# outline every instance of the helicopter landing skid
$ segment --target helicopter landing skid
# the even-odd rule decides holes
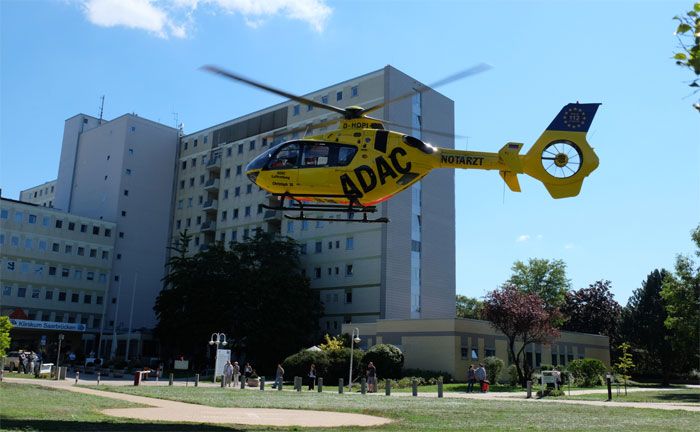
[[[290,211],[299,212],[299,216],[291,216],[284,214],[285,218],[293,220],[307,220],[314,221],[376,223],[388,223],[389,219],[385,217],[373,219],[368,219],[368,214],[376,212],[376,206],[362,206],[355,197],[341,196],[323,196],[326,198],[343,198],[349,200],[349,204],[345,205],[340,204],[306,203],[288,195],[280,195],[280,204],[277,206],[269,206],[263,204],[263,208],[271,210]],[[310,217],[304,215],[305,210],[307,212],[326,212],[343,213],[349,216],[346,218],[336,218],[332,217],[328,218]],[[355,213],[362,213],[362,219],[356,219],[353,217]],[[284,206],[285,199],[290,199],[292,202],[290,206]]]

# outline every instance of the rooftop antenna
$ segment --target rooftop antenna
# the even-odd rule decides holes
[[[104,105],[105,95],[102,95],[101,98],[101,103],[99,113],[99,120],[98,124],[102,124],[103,114]]]

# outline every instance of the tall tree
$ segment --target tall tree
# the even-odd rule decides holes
[[[672,332],[671,344],[679,357],[688,360],[679,365],[683,373],[699,366],[700,358],[700,266],[696,266],[692,259],[687,256],[680,255],[676,257],[675,274],[667,273],[663,281],[663,287],[660,294],[665,303],[667,315],[664,324],[667,329]],[[694,253],[700,258],[700,224],[690,235],[698,249]]]
[[[507,283],[526,293],[536,293],[544,302],[545,306],[549,309],[555,309],[560,307],[564,304],[566,293],[570,288],[570,282],[566,275],[566,264],[561,260],[550,260],[546,259],[530,258],[526,264],[521,261],[516,261],[513,265],[511,269],[513,273]]]
[[[10,335],[10,331],[13,327],[8,316],[0,316],[0,357],[4,357],[6,354],[6,350],[9,348],[11,340]]]
[[[184,233],[174,248],[172,257],[169,262],[165,288],[158,297],[154,308],[159,320],[156,331],[166,352],[172,355],[184,355],[193,358],[200,367],[204,362],[206,343],[213,332],[225,332],[236,355],[257,362],[258,372],[273,372],[273,367],[285,357],[310,343],[317,336],[318,320],[322,311],[318,294],[310,289],[308,279],[299,271],[298,246],[291,238],[280,239],[258,230],[255,237],[244,242],[232,244],[229,250],[218,244],[192,256],[187,253],[188,236]]]
[[[475,298],[468,297],[463,295],[456,295],[456,318],[482,319],[483,313],[483,302]]]
[[[671,334],[664,324],[667,317],[664,301],[660,294],[663,282],[669,272],[662,270],[653,270],[642,284],[633,294],[623,311],[621,325],[621,336],[624,340],[628,340],[635,350],[637,360],[638,372],[645,374],[661,375],[664,385],[669,385],[671,374],[675,371],[677,359],[670,342]]]
[[[618,302],[614,300],[614,296],[611,291],[611,282],[607,280],[599,280],[588,286],[590,287],[567,292],[565,303],[562,309],[563,315],[568,319],[563,326],[563,330],[604,335],[614,338],[622,309]]]
[[[697,93],[699,85],[698,81],[700,76],[700,2],[695,2],[692,10],[682,15],[673,17],[678,23],[675,33],[678,39],[680,51],[676,52],[673,57],[678,65],[691,70],[695,74],[696,78],[692,80],[689,86],[695,88],[694,93]],[[700,102],[696,102],[693,107],[700,112]]]
[[[523,354],[528,344],[537,343],[551,343],[560,333],[551,323],[560,317],[558,309],[549,309],[537,293],[527,293],[512,285],[506,284],[501,289],[495,290],[487,294],[484,304],[484,317],[491,322],[492,326],[500,331],[506,336],[509,355],[516,367],[518,377],[520,382],[525,386],[525,381],[531,377],[532,367],[527,361]]]

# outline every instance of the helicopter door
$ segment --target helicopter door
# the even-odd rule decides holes
[[[300,142],[292,142],[281,146],[268,162],[265,170],[270,171],[271,179],[274,185],[288,187],[287,192],[298,184],[298,176],[301,147]]]
[[[330,167],[331,145],[326,143],[309,141],[304,143],[302,152],[301,165],[299,171],[298,183],[304,188],[308,188],[310,193],[322,195],[331,195],[339,193],[333,189],[329,181],[332,169]]]

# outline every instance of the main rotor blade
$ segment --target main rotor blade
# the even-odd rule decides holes
[[[344,109],[319,102],[286,92],[269,86],[253,80],[212,65],[206,65],[201,67],[201,69],[238,81],[263,90],[285,97],[303,104],[308,105],[338,113],[345,116],[346,112]]]
[[[313,131],[313,130],[321,128],[337,123],[342,119],[336,118],[317,123],[313,123],[309,125],[304,125],[296,127],[292,129],[286,130],[281,130],[273,134],[273,137],[277,137],[282,136],[293,134],[299,132]]]
[[[412,96],[416,93],[421,93],[429,89],[434,89],[438,87],[464,78],[470,76],[478,74],[493,68],[491,65],[484,63],[480,63],[470,68],[462,71],[461,71],[442,79],[427,86],[421,85],[413,91],[409,92],[397,97],[365,109],[361,112],[364,114],[374,111]]]
[[[426,129],[421,128],[421,132],[442,136],[450,138],[465,138],[465,136],[439,131],[432,130]],[[386,120],[378,119],[367,116],[364,117],[368,119],[377,121],[385,124],[399,127],[411,130],[414,129],[410,126],[390,121]]]

